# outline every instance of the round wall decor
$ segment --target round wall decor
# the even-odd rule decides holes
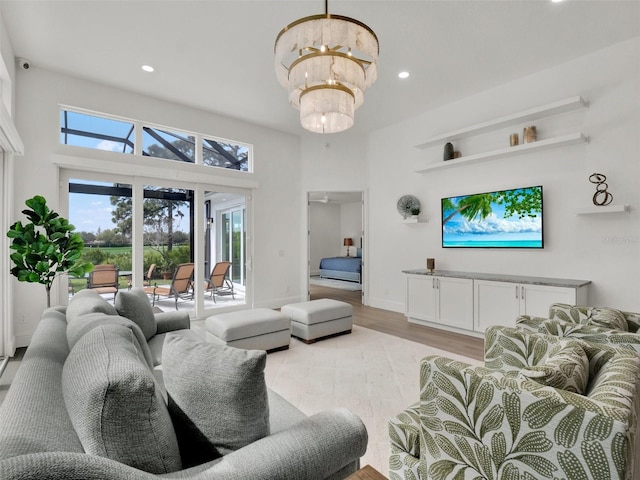
[[[412,210],[416,208],[420,210],[421,206],[419,199],[412,195],[404,195],[398,200],[397,205],[397,210],[405,219],[412,215]]]

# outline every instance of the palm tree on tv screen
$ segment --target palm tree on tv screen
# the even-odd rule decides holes
[[[492,204],[504,205],[505,208],[504,217],[508,217],[516,215],[520,218],[529,217],[536,217],[542,212],[542,192],[540,188],[528,188],[524,189],[509,190],[498,192],[470,195],[460,198],[455,205],[451,198],[442,199],[443,213],[443,226],[457,214],[462,215],[467,221],[480,220],[487,218],[493,211]]]

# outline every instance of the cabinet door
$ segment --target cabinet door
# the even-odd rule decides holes
[[[475,302],[474,309],[474,330],[478,332],[484,332],[490,325],[497,325],[514,327],[516,318],[519,314],[520,294],[520,289],[519,284],[514,283],[484,280],[474,280],[474,287]]]
[[[407,276],[406,291],[406,317],[429,321],[434,321],[436,308],[435,303],[435,281],[434,277],[428,276]]]
[[[436,277],[437,300],[437,322],[444,325],[469,330],[473,330],[473,280],[469,279],[445,277]]]
[[[576,290],[573,288],[550,286],[543,285],[521,284],[520,291],[520,313],[527,315],[548,318],[549,307],[553,303],[566,303],[572,305],[576,304]]]

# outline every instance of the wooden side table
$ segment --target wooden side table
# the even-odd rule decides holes
[[[356,472],[350,475],[346,480],[387,480],[387,478],[375,469],[369,465],[366,465]]]

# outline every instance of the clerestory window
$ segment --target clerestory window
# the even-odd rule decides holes
[[[247,172],[251,171],[252,145],[221,139],[213,136],[158,127],[149,124],[80,112],[62,108],[60,138],[61,144],[151,157]],[[135,145],[137,128],[141,130],[141,145]]]

